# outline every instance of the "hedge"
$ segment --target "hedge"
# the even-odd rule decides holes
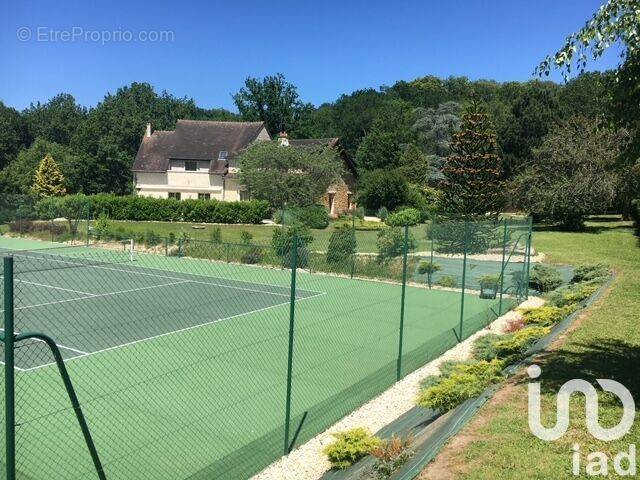
[[[268,202],[255,200],[238,202],[225,202],[214,200],[184,200],[166,199],[137,196],[118,196],[111,194],[98,194],[93,196],[75,195],[64,196],[62,201],[69,201],[75,197],[82,198],[90,204],[91,211],[95,217],[101,214],[106,214],[110,219],[117,220],[146,221],[182,221],[202,223],[215,223],[236,224],[240,223],[255,224],[270,216],[270,208]]]

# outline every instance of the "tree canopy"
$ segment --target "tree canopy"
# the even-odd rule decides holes
[[[238,157],[239,170],[239,180],[248,190],[253,198],[267,201],[275,208],[280,208],[287,204],[302,206],[312,205],[318,201],[332,183],[339,179],[343,172],[342,163],[336,151],[330,147],[318,149],[317,147],[283,146],[275,142],[256,142]]]

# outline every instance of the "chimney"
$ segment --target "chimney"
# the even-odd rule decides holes
[[[151,137],[152,132],[151,123],[147,123],[146,126],[145,134],[145,138],[147,137]]]
[[[280,132],[278,136],[278,144],[281,146],[289,146],[288,134],[285,132]]]

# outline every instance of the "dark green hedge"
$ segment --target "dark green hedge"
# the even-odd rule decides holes
[[[255,224],[270,216],[270,208],[268,202],[255,200],[239,202],[223,202],[215,200],[188,200],[162,199],[138,196],[118,196],[110,194],[100,194],[91,196],[77,195],[78,199],[83,198],[90,204],[90,210],[95,217],[103,213],[107,214],[110,219],[117,220],[146,221],[182,221],[204,223],[221,223],[236,224],[240,223]],[[70,195],[63,200],[71,200]]]

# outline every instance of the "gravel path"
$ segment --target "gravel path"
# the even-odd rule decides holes
[[[520,314],[515,310],[511,310],[486,327],[454,347],[438,358],[412,373],[379,396],[373,399],[323,432],[296,449],[287,456],[280,459],[252,478],[256,480],[317,480],[331,467],[322,451],[326,445],[334,441],[332,433],[358,427],[365,427],[372,432],[376,432],[409,410],[414,406],[420,383],[426,376],[439,374],[439,365],[448,360],[464,360],[471,357],[473,343],[476,338],[491,333],[503,333],[507,324],[520,318]],[[536,307],[543,304],[545,300],[535,297],[521,303],[518,308]]]

